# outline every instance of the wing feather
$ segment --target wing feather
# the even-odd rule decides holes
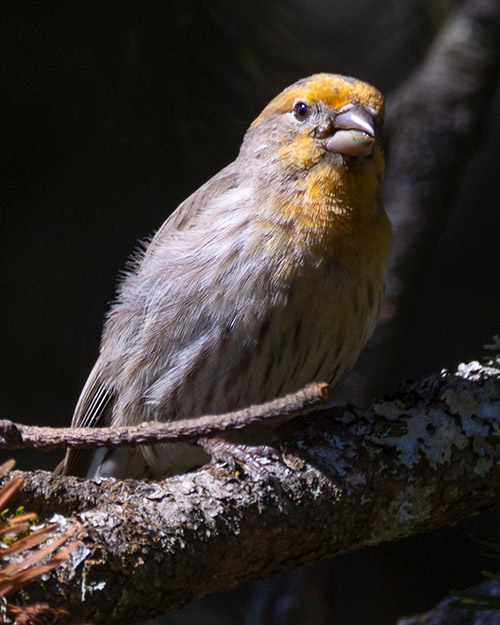
[[[132,263],[132,272],[126,272],[125,278],[119,288],[117,301],[109,315],[101,349],[102,356],[98,359],[84,387],[74,412],[72,427],[101,427],[110,424],[114,405],[119,400],[118,393],[126,388],[117,371],[126,369],[138,352],[135,348],[135,343],[144,328],[148,295],[143,293],[140,297],[133,290],[134,295],[126,300],[133,303],[130,311],[124,303],[123,297],[132,283],[136,285],[135,278],[136,274],[141,273],[158,251],[175,248],[180,233],[196,228],[201,214],[216,207],[219,200],[238,186],[238,176],[232,164],[221,171],[182,203],[165,222],[158,231],[145,251],[138,253]],[[86,476],[96,450],[81,449],[69,449],[59,471],[65,474]],[[113,367],[112,363],[120,362],[121,366]],[[172,329],[174,336],[180,332]],[[111,325],[113,332],[108,332]],[[108,364],[104,365],[103,357]]]
[[[75,410],[71,425],[73,427],[101,427],[108,424],[114,398],[114,393],[101,376],[101,363],[98,359],[83,389]],[[63,475],[74,475],[82,477],[86,476],[92,461],[95,451],[91,449],[68,449],[60,471]]]

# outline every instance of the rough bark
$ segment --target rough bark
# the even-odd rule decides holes
[[[77,525],[81,545],[73,552],[70,564],[29,587],[29,601],[41,600],[69,609],[75,620],[98,623],[134,623],[180,607],[190,600],[304,564],[310,564],[358,548],[453,523],[500,500],[500,361],[483,366],[478,363],[463,365],[453,374],[441,372],[417,384],[404,387],[393,397],[374,404],[368,411],[358,411],[348,406],[311,414],[286,426],[280,437],[284,463],[263,459],[282,486],[220,467],[209,467],[159,483],[62,478],[43,472],[27,473],[17,502],[46,516],[57,513],[64,529],[69,522]]]

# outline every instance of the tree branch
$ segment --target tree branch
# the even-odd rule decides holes
[[[303,564],[309,564],[358,548],[453,523],[500,500],[500,359],[485,366],[475,363],[460,366],[454,374],[443,372],[399,391],[396,395],[361,412],[349,407],[329,409],[285,425],[280,438],[284,463],[264,460],[282,484],[282,491],[248,476],[211,466],[157,483],[104,480],[97,482],[73,478],[62,478],[43,472],[27,473],[18,501],[43,515],[62,513],[78,525],[80,544],[72,553],[72,565],[49,575],[42,585],[33,584],[29,591],[31,602],[42,597],[54,606],[63,605],[81,620],[110,624],[135,622],[172,610],[206,594],[270,575]]]

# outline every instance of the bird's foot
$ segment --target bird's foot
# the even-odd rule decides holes
[[[244,469],[249,470],[265,481],[277,482],[277,478],[258,460],[264,458],[276,461],[282,461],[282,456],[277,450],[270,446],[266,445],[255,446],[236,443],[217,437],[203,437],[198,440],[199,446],[208,454],[211,456],[211,463],[220,462],[227,464],[233,472],[238,464]]]

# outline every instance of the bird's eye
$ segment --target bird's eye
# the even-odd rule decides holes
[[[310,106],[306,102],[302,101],[296,101],[293,107],[293,113],[296,119],[300,121],[304,121],[308,117],[310,113]]]

